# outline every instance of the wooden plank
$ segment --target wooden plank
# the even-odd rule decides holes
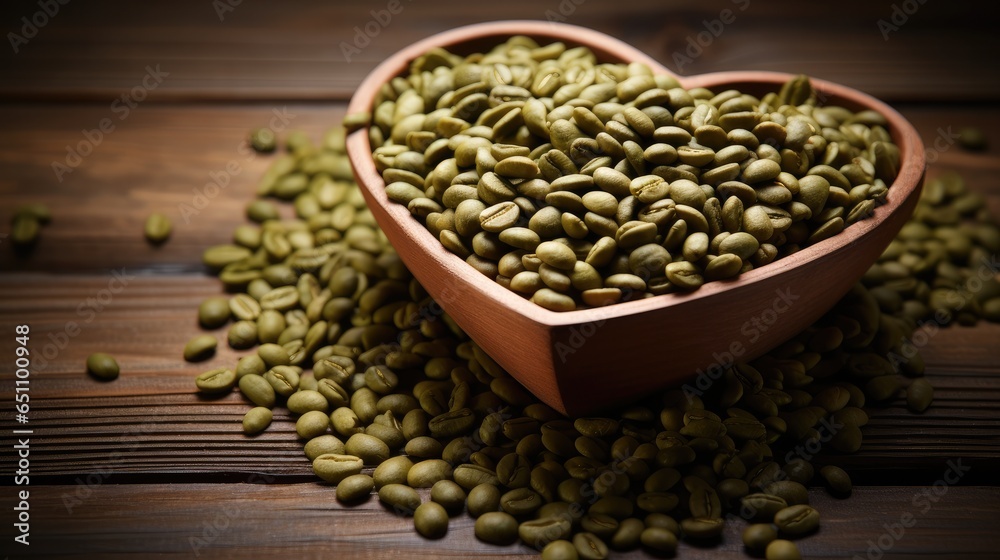
[[[0,236],[0,270],[100,273],[125,266],[131,270],[153,273],[201,272],[200,255],[206,246],[230,241],[232,230],[244,221],[244,207],[253,197],[257,180],[274,156],[258,156],[240,147],[250,128],[268,125],[275,111],[289,115],[287,129],[303,129],[318,140],[323,130],[339,124],[344,112],[343,104],[313,105],[279,104],[225,106],[200,104],[140,106],[122,122],[104,106],[87,104],[0,106],[0,118],[8,132],[0,137],[0,164],[5,172],[0,178],[0,233],[9,233],[11,210],[24,201],[39,201],[51,206],[55,219],[43,229],[36,251],[21,257],[6,248]],[[1000,130],[1000,111],[994,107],[904,105],[899,108],[912,121],[928,147],[929,175],[953,169],[962,172],[971,188],[986,195],[994,216],[1000,216],[1000,184],[994,179],[1000,170],[1000,137],[983,153],[968,153],[955,143],[954,135],[965,126],[976,125],[988,131]],[[85,141],[81,131],[94,129],[103,118],[115,119],[115,128],[75,169],[58,180],[51,163],[66,161],[68,146]],[[166,213],[176,225],[172,239],[162,247],[152,249],[141,236],[144,218],[153,211]],[[197,194],[214,194],[196,214],[185,217],[181,206],[195,207]],[[214,186],[229,180],[225,189]],[[225,171],[231,163],[235,173]]]
[[[538,552],[520,543],[505,548],[478,542],[473,535],[474,520],[463,512],[452,518],[446,538],[431,542],[414,533],[411,519],[394,516],[373,499],[347,509],[334,500],[332,488],[320,484],[138,485],[102,484],[95,480],[88,486],[30,486],[31,558],[123,558],[154,555],[158,558],[257,558],[274,553],[302,558],[340,557],[347,558],[526,558]],[[832,499],[821,490],[810,491],[810,502],[822,513],[821,530],[797,542],[805,558],[881,557],[897,559],[995,559],[997,518],[1000,513],[1000,487],[947,486],[942,477],[939,486],[911,487],[857,488],[849,501]],[[740,536],[745,523],[731,520],[717,546],[681,543],[676,557],[692,559],[747,558]],[[13,490],[0,496],[5,511],[14,507]],[[614,557],[636,559],[650,556],[640,550]],[[7,543],[15,530],[8,522],[1,530]],[[13,544],[5,549],[18,554],[20,545]],[[911,527],[893,527],[904,518]],[[944,476],[949,466],[940,464],[940,477]]]
[[[441,2],[399,2],[396,15],[387,14],[388,3],[328,3],[301,1],[280,3],[241,3],[220,15],[213,4],[198,0],[171,2],[169,7],[115,0],[96,4],[62,6],[37,32],[29,38],[21,17],[30,18],[38,9],[35,3],[4,11],[2,27],[27,39],[0,50],[0,99],[33,101],[47,99],[100,101],[105,107],[142,83],[148,65],[170,74],[148,94],[152,100],[311,100],[348,99],[354,88],[377,63],[410,42],[459,25],[499,19],[555,20],[594,28],[629,42],[684,74],[729,70],[767,70],[811,74],[859,88],[890,100],[996,100],[1000,95],[1000,75],[990,71],[998,43],[988,18],[971,18],[962,3],[936,2],[922,4],[914,14],[896,16],[897,30],[880,31],[879,20],[891,23],[893,4],[849,1],[830,11],[820,4],[734,0],[663,2],[653,0],[619,3],[548,0],[514,0],[495,5],[448,0]],[[387,24],[379,25],[373,11]]]
[[[44,201],[55,215],[52,223],[43,229],[35,251],[27,256],[17,255],[6,247],[0,253],[0,268],[64,273],[75,270],[102,271],[123,266],[155,273],[201,272],[201,253],[208,245],[231,242],[232,229],[245,222],[244,207],[253,198],[258,180],[274,156],[257,155],[244,144],[250,129],[274,124],[280,130],[299,129],[311,134],[318,140],[325,129],[340,125],[344,105],[323,106],[263,104],[228,107],[211,105],[179,106],[140,106],[123,121],[100,105],[22,106],[0,106],[0,114],[22,138],[18,141],[6,134],[1,141],[0,163],[6,170],[0,182],[0,232],[9,233],[11,211],[23,201]],[[81,131],[95,129],[104,118],[114,119],[116,129],[106,135],[74,169],[58,178],[52,167],[53,162],[67,163],[67,151],[90,147]],[[171,240],[161,247],[151,248],[142,235],[145,218],[154,211],[165,213],[175,223]]]
[[[180,358],[184,343],[200,331],[195,319],[198,302],[222,291],[216,279],[196,276],[136,276],[117,293],[111,293],[111,276],[64,276],[0,275],[0,332],[11,333],[14,325],[25,323],[31,327],[30,349],[33,353],[30,426],[33,430],[32,473],[50,480],[71,481],[81,474],[112,471],[116,481],[192,480],[194,473],[220,480],[257,472],[309,481],[314,478],[294,431],[294,420],[283,407],[276,410],[274,423],[264,434],[250,439],[242,434],[240,422],[249,405],[236,393],[210,400],[197,395],[192,380],[199,372],[218,367],[232,367],[244,351],[231,350],[225,342],[225,327],[212,332],[222,341],[217,355],[206,362],[191,365]],[[940,330],[923,349],[929,378],[936,386],[935,405],[922,415],[911,414],[899,403],[872,410],[872,422],[864,428],[864,447],[857,455],[837,456],[823,449],[816,463],[835,462],[849,468],[859,481],[898,483],[905,478],[918,479],[946,459],[961,457],[976,467],[972,479],[995,482],[1000,462],[1000,423],[996,404],[1000,399],[1000,362],[995,341],[1000,339],[1000,325],[983,323],[973,328],[953,327]],[[100,350],[116,355],[124,373],[111,384],[94,380],[83,371],[87,355]],[[15,425],[10,401],[0,415],[0,446],[12,446]],[[0,356],[13,356],[14,337],[0,337]],[[13,377],[3,372],[0,383],[4,395],[13,394]],[[13,467],[14,455],[3,456],[3,468]]]

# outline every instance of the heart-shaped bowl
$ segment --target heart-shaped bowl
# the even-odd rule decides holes
[[[727,281],[710,282],[693,292],[667,294],[601,307],[565,312],[552,312],[495,283],[448,250],[404,206],[389,200],[372,155],[368,128],[357,129],[348,135],[347,149],[357,181],[374,217],[413,274],[442,307],[485,351],[542,401],[565,414],[579,415],[632,400],[670,385],[710,380],[735,361],[751,360],[791,337],[826,313],[876,260],[910,216],[917,202],[925,168],[924,148],[916,131],[901,115],[881,101],[849,87],[813,78],[813,87],[825,104],[837,104],[853,110],[872,109],[885,117],[891,137],[901,151],[899,171],[884,202],[869,217],[853,224],[838,234]],[[578,26],[540,21],[499,21],[461,27],[415,42],[382,62],[365,78],[350,102],[349,113],[371,112],[379,87],[406,72],[411,61],[437,46],[459,54],[484,52],[515,35],[529,36],[541,44],[556,42],[591,48],[601,62],[642,62],[658,73],[673,74],[648,55],[610,36]],[[677,78],[684,88],[704,87],[718,91],[732,88],[758,96],[777,90],[793,76],[779,72],[724,72]]]

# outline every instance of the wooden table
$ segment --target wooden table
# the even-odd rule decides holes
[[[410,41],[457,25],[499,18],[555,19],[595,28],[630,42],[685,74],[741,68],[803,72],[865,90],[892,103],[916,125],[927,145],[931,174],[957,169],[1000,217],[1000,79],[994,59],[998,44],[992,22],[965,2],[805,2],[528,0],[488,3],[391,0],[347,7],[335,3],[202,0],[154,4],[121,1],[57,4],[46,15],[38,3],[5,4],[1,18],[10,45],[0,48],[0,350],[2,478],[0,492],[1,551],[11,557],[264,557],[520,557],[534,552],[523,546],[500,548],[476,542],[469,517],[454,518],[447,539],[430,542],[413,534],[411,521],[388,514],[374,500],[350,510],[337,505],[331,488],[317,483],[284,412],[261,437],[245,438],[238,425],[246,406],[237,394],[209,401],[194,395],[192,377],[209,366],[233,364],[239,353],[224,347],[208,364],[188,365],[179,358],[182,344],[198,331],[194,310],[202,298],[221,293],[221,285],[199,265],[203,247],[228,240],[268,160],[240,149],[246,132],[279,116],[314,136],[339,122],[352,89],[376,63]],[[825,516],[821,532],[799,543],[808,558],[995,558],[1000,556],[1000,324],[943,329],[924,349],[929,377],[938,389],[934,406],[923,415],[911,415],[898,405],[875,410],[860,454],[840,459],[861,484],[848,501],[835,501],[816,488],[810,496]],[[32,255],[16,256],[7,238],[11,208],[24,201],[44,201],[55,216]],[[15,325],[30,326],[31,371],[29,423],[17,424],[13,414]],[[98,383],[83,372],[84,357],[97,349],[117,356],[124,372],[115,383]],[[719,549],[682,545],[678,555],[687,558],[742,557],[738,524],[731,524]],[[152,211],[166,212],[176,224],[170,243],[150,248],[141,236],[143,220]],[[991,147],[984,153],[964,152],[955,142],[954,133],[970,124],[991,132]],[[30,429],[30,486],[15,486],[17,429]],[[14,543],[17,491],[29,491],[30,547]],[[197,201],[200,211],[185,222],[178,208]],[[916,526],[894,529],[904,515],[912,515]],[[67,151],[86,152],[77,162]]]

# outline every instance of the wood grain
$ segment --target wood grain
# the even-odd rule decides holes
[[[190,484],[182,486],[160,484],[122,485],[92,481],[91,485],[31,487],[31,558],[133,558],[156,549],[158,558],[258,558],[267,553],[299,558],[416,558],[423,559],[479,557],[501,559],[537,557],[536,551],[521,544],[500,548],[477,541],[473,535],[473,519],[465,513],[452,517],[446,539],[426,541],[412,530],[412,520],[395,516],[373,499],[347,509],[334,500],[332,488],[319,484]],[[994,559],[996,539],[974,537],[995,532],[1000,511],[1000,489],[993,487],[950,487],[941,485],[936,496],[931,487],[858,488],[848,501],[832,499],[821,490],[810,491],[810,502],[823,514],[820,531],[798,542],[804,558],[831,559],[878,553],[879,538],[889,559]],[[690,559],[747,558],[740,536],[744,522],[729,522],[719,545],[707,546],[682,541],[676,557]],[[883,525],[896,523],[908,513],[916,523],[892,539]],[[642,550],[615,556],[615,558],[650,558]],[[0,500],[6,511],[14,505],[7,493]],[[942,463],[940,477],[949,469]],[[4,524],[3,535],[13,530]]]
[[[278,407],[273,425],[263,434],[250,439],[242,434],[240,423],[249,405],[237,392],[211,400],[198,396],[192,380],[198,373],[216,367],[232,367],[244,351],[231,350],[225,343],[225,327],[212,332],[222,340],[217,356],[203,363],[189,364],[180,357],[184,342],[201,331],[194,312],[201,299],[221,293],[221,286],[214,278],[195,276],[137,276],[99,310],[87,300],[100,301],[110,277],[0,275],[0,332],[11,332],[14,324],[27,323],[31,328],[30,347],[36,357],[32,370],[32,407],[30,427],[35,429],[31,472],[46,481],[72,482],[79,474],[113,472],[115,482],[148,482],[244,479],[255,472],[301,481],[314,479],[294,430],[294,421],[285,409]],[[887,407],[873,409],[860,454],[843,456],[822,453],[817,463],[835,462],[849,468],[860,483],[898,483],[904,479],[917,482],[936,471],[943,460],[962,457],[976,468],[969,480],[994,481],[1000,462],[1000,367],[994,342],[1000,339],[1000,325],[982,323],[975,328],[953,327],[939,331],[922,351],[936,392],[934,406],[920,416],[907,412],[900,400]],[[97,382],[82,371],[87,355],[100,349],[117,357],[124,373],[114,383]],[[12,405],[6,396],[0,412],[0,447],[12,446]],[[13,355],[13,337],[0,337],[0,356]],[[10,373],[0,376],[0,393],[10,395],[14,389]],[[12,470],[14,455],[4,454],[0,467]],[[78,336],[65,335],[70,321],[80,327]]]
[[[925,2],[894,31],[880,33],[879,20],[891,23],[893,2],[841,1],[832,10],[827,5],[794,1],[760,2],[745,0],[599,2],[575,0],[512,0],[493,6],[454,0],[427,2],[400,0],[398,13],[377,24],[372,12],[384,12],[390,2],[356,3],[295,0],[276,6],[242,1],[231,11],[216,12],[213,2],[186,0],[151,6],[118,0],[65,6],[25,44],[0,50],[0,98],[11,100],[91,100],[106,106],[141,83],[148,64],[170,74],[148,97],[157,101],[224,100],[345,100],[370,69],[406,44],[452,27],[497,19],[526,19],[562,21],[602,30],[639,48],[683,75],[726,70],[765,70],[808,74],[854,87],[887,100],[995,100],[1000,98],[1000,75],[989,70],[999,46],[989,18],[974,17],[979,5],[967,2]],[[3,28],[19,34],[23,17],[31,17],[38,7],[29,2],[0,16]]]
[[[475,541],[468,517],[454,520],[449,538],[431,543],[413,534],[411,521],[394,517],[373,501],[347,511],[336,504],[330,488],[316,484],[286,415],[256,439],[242,436],[237,422],[247,407],[237,393],[212,401],[195,396],[191,378],[204,367],[233,364],[240,353],[223,347],[212,361],[194,366],[179,359],[183,342],[198,331],[193,312],[201,298],[221,293],[219,282],[204,275],[199,256],[206,245],[228,240],[269,157],[248,158],[239,148],[248,130],[265,124],[283,106],[296,115],[289,125],[314,135],[339,122],[352,91],[371,68],[403,45],[456,25],[503,18],[541,18],[575,4],[566,21],[612,34],[676,69],[673,58],[733,1],[568,2],[521,0],[490,4],[458,1],[402,3],[406,9],[349,64],[339,47],[388,3],[242,2],[220,22],[210,1],[182,0],[163,5],[115,1],[66,4],[20,51],[0,50],[0,333],[27,322],[37,349],[64,344],[32,378],[32,558],[193,557],[192,537],[204,536],[206,524],[225,523],[227,511],[241,514],[199,552],[201,557],[257,558],[264,554],[303,557],[523,558],[533,552],[523,547],[496,548]],[[929,151],[930,175],[957,169],[1000,216],[1000,145],[995,137],[986,153],[968,153],[954,144],[954,134],[965,125],[1000,131],[1000,75],[992,71],[998,39],[991,22],[970,2],[927,2],[884,42],[876,21],[891,16],[892,2],[803,3],[788,1],[754,3],[680,73],[756,69],[807,73],[851,86],[892,102],[916,127]],[[935,405],[923,415],[912,415],[897,405],[874,411],[861,453],[847,457],[819,456],[846,465],[858,483],[914,486],[857,487],[852,499],[842,502],[811,494],[824,516],[822,531],[799,543],[808,558],[860,557],[903,512],[914,511],[913,498],[940,478],[950,460],[973,466],[891,549],[885,558],[996,558],[1000,448],[1000,325],[944,329],[922,350],[937,391]],[[5,238],[12,208],[25,201],[44,201],[56,213],[34,254],[16,256]],[[106,117],[116,128],[60,183],[50,167]],[[110,104],[142,81],[147,65],[158,65],[171,74],[122,120]],[[178,210],[233,160],[242,169],[188,224]],[[83,360],[96,348],[118,355],[125,372],[115,383],[100,383],[83,374]],[[169,244],[154,250],[141,237],[142,221],[152,211],[167,212],[178,226]],[[719,548],[682,546],[680,558],[745,558],[733,523]],[[11,372],[0,369],[0,447],[12,448]],[[37,2],[21,2],[0,9],[3,30],[16,32],[38,8]],[[91,318],[89,299],[105,298],[113,270],[137,277]],[[12,453],[0,453],[0,510],[12,511]],[[68,511],[62,496],[87,491],[76,480],[97,482],[83,503]],[[18,558],[9,517],[4,516],[2,552]],[[0,336],[0,361],[12,355],[12,338]],[[60,341],[69,320],[78,323],[80,334]]]
[[[67,145],[82,142],[81,129],[93,129],[102,118],[116,116],[105,107],[86,104],[55,105],[0,104],[0,118],[7,132],[0,137],[0,234],[9,234],[10,214],[20,203],[31,201],[45,202],[54,212],[54,221],[43,229],[37,250],[25,257],[6,249],[0,236],[0,270],[101,273],[121,266],[151,274],[201,273],[200,254],[207,245],[229,242],[234,228],[245,222],[244,207],[252,198],[259,176],[275,156],[251,156],[240,148],[250,129],[267,125],[275,109],[294,115],[287,128],[304,130],[318,141],[323,131],[338,124],[346,109],[344,104],[325,105],[279,103],[226,106],[199,104],[141,106],[125,120],[116,122],[117,129],[59,183],[50,163],[65,160]],[[1000,184],[994,179],[1000,171],[1000,139],[995,139],[986,152],[974,153],[959,148],[954,137],[964,126],[977,125],[988,131],[1000,130],[1000,108],[899,104],[895,106],[915,126],[927,148],[930,176],[947,171],[960,171],[972,189],[985,195],[993,214],[1000,217]],[[159,248],[150,248],[141,235],[144,218],[153,211],[166,213],[176,225],[170,242]],[[228,175],[229,184],[185,222],[181,205],[193,206],[196,193],[208,193]],[[238,173],[226,174],[226,167],[231,161],[240,167]]]

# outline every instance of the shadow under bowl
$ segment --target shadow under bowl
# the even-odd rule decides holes
[[[812,86],[828,104],[876,111],[887,119],[889,132],[901,153],[900,170],[884,201],[869,218],[854,223],[839,234],[728,281],[709,282],[692,293],[667,294],[603,307],[559,313],[547,310],[498,285],[448,250],[402,206],[387,199],[384,182],[375,167],[367,127],[350,133],[346,147],[358,184],[375,218],[409,269],[439,304],[490,356],[541,400],[563,413],[580,416],[691,380],[699,371],[755,358],[787,340],[821,317],[854,285],[888,245],[912,213],[918,199],[925,168],[924,148],[916,131],[898,112],[871,96],[835,83],[811,78]],[[499,21],[456,28],[412,44],[384,61],[368,75],[351,100],[349,113],[371,111],[381,85],[406,72],[411,61],[435,46],[461,54],[484,51],[515,35],[524,35],[543,43],[561,41],[570,46],[585,46],[594,51],[600,62],[644,62],[656,72],[674,75],[651,57],[617,39],[583,27],[537,21]],[[748,71],[676,76],[684,88],[705,87],[717,91],[733,88],[758,96],[779,90],[790,74]]]

